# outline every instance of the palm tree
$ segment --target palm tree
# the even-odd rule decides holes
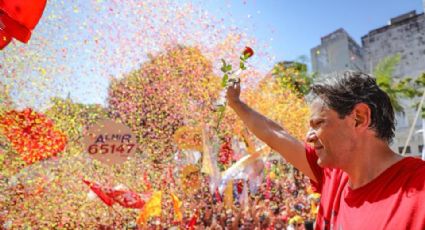
[[[390,98],[391,103],[393,106],[396,112],[403,112],[404,110],[399,101],[400,92],[396,90],[395,83],[393,78],[393,74],[396,67],[400,60],[400,54],[395,55],[386,57],[377,64],[374,69],[373,73],[380,88],[387,93]]]
[[[404,110],[403,106],[400,104],[399,99],[404,98],[411,98],[422,95],[419,91],[417,80],[413,83],[412,78],[408,77],[403,77],[403,79],[398,81],[394,81],[394,71],[398,64],[400,60],[400,54],[395,55],[386,57],[377,64],[374,69],[373,73],[380,88],[388,94],[390,98],[392,104],[396,112],[403,112]]]
[[[377,64],[374,70],[374,74],[376,78],[377,82],[381,89],[385,91],[389,96],[392,104],[396,112],[403,112],[404,110],[402,106],[399,101],[400,98],[407,98],[411,99],[415,97],[422,96],[425,84],[425,72],[414,81],[410,77],[406,77],[399,81],[394,81],[393,76],[394,71],[396,67],[400,60],[400,55],[396,54],[385,58]],[[414,129],[415,124],[418,118],[419,113],[417,113],[403,148],[402,154],[406,153],[406,148],[412,136]],[[422,118],[425,118],[424,108],[422,108]],[[423,106],[421,104],[417,103],[413,107]],[[425,158],[425,154],[421,157]]]

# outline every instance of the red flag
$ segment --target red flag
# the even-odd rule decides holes
[[[91,182],[87,180],[83,179],[83,182],[88,185],[93,192],[103,201],[106,205],[111,206],[115,203],[114,199],[107,195],[107,193],[110,193],[112,189],[108,188],[107,188],[95,182]]]
[[[217,203],[221,203],[222,201],[222,199],[218,189],[218,186],[215,191],[215,195],[216,201]]]
[[[186,227],[187,229],[194,230],[195,228],[196,223],[198,218],[198,215],[197,211],[196,211],[191,218],[188,223]]]
[[[0,50],[2,49],[9,44],[12,38],[7,34],[4,30],[0,29]]]
[[[244,184],[243,181],[244,180],[238,180],[236,183],[237,193],[240,194],[242,193]]]
[[[39,21],[43,13],[46,4],[46,0],[2,0],[0,3],[0,50],[4,47],[10,42],[12,37],[13,37],[22,42],[27,43],[31,36],[31,32]]]
[[[130,208],[139,209],[143,208],[145,204],[145,201],[136,193],[130,190],[115,190],[113,188],[110,194],[108,194],[114,201],[118,203],[122,206],[126,208]]]
[[[128,208],[140,209],[144,207],[145,203],[145,199],[151,196],[151,192],[142,194],[139,194],[130,190],[118,189],[103,186],[95,182],[91,182],[87,180],[83,179],[83,182],[87,184],[93,192],[95,192],[102,201],[108,206],[112,206],[115,202],[119,204],[123,207]]]

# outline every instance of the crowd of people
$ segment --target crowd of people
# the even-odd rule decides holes
[[[273,169],[273,176],[265,170],[263,183],[259,184],[255,192],[248,189],[247,200],[242,199],[242,180],[234,180],[233,201],[230,205],[225,202],[225,195],[209,191],[209,177],[200,173],[200,187],[194,192],[187,192],[179,186],[175,187],[170,183],[164,184],[165,174],[152,180],[152,190],[162,190],[161,215],[150,217],[144,226],[137,223],[138,210],[133,210],[132,214],[128,216],[128,209],[124,212],[120,209],[109,209],[111,213],[103,213],[109,217],[100,216],[96,213],[87,213],[86,217],[78,218],[68,215],[71,210],[59,209],[50,216],[43,217],[41,212],[38,216],[33,216],[27,211],[22,211],[21,219],[10,219],[8,212],[14,208],[24,206],[23,196],[34,201],[45,199],[43,197],[48,195],[49,188],[45,189],[45,194],[36,195],[32,197],[26,197],[22,183],[10,188],[7,198],[13,198],[9,200],[2,199],[2,205],[0,219],[1,226],[6,229],[25,226],[54,228],[59,229],[85,229],[89,228],[100,229],[226,229],[312,229],[319,201],[318,193],[313,193],[308,179],[296,169],[280,161],[275,160],[270,162]],[[171,192],[181,199],[182,204],[180,208],[182,215],[181,221],[176,218],[172,199],[168,196]],[[97,202],[97,205],[105,205],[97,198],[89,202]],[[79,199],[76,193],[74,199]],[[79,212],[78,208],[72,212]],[[243,186],[249,186],[245,182]]]
[[[163,198],[162,213],[160,216],[150,218],[146,225],[142,229],[255,229],[313,229],[315,218],[317,212],[320,196],[319,194],[313,192],[308,178],[294,168],[281,162],[277,163],[273,163],[281,165],[280,170],[281,174],[272,180],[265,179],[256,192],[249,192],[247,201],[242,201],[241,196],[241,192],[242,188],[237,189],[241,181],[234,181],[233,202],[231,205],[226,204],[223,195],[209,191],[208,177],[203,177],[200,188],[195,194],[188,194],[178,193],[179,196],[183,197],[183,206],[182,204],[183,217],[181,221],[177,221],[174,216],[173,206],[171,199]],[[99,225],[104,229],[112,229],[122,226],[124,219],[117,219],[115,223],[111,225]],[[128,228],[133,228],[135,229],[140,228],[134,220],[124,224]],[[165,190],[177,191],[169,187]]]
[[[194,227],[201,229],[305,229],[312,229],[315,216],[317,210],[318,198],[314,193],[311,193],[308,180],[296,171],[293,177],[283,177],[272,181],[271,189],[269,192],[267,183],[262,183],[257,193],[249,195],[248,203],[243,204],[236,199],[232,206],[227,208],[225,202],[218,202],[216,198],[206,189],[200,192],[192,202],[188,203],[189,210],[192,210],[192,213],[186,211],[183,223],[190,223],[190,216],[197,213],[199,216]]]

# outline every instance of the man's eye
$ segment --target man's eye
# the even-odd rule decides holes
[[[321,120],[313,122],[313,128],[316,128],[320,126],[321,124],[322,126],[323,120]]]

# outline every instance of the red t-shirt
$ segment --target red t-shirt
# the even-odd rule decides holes
[[[407,157],[401,160],[387,169],[380,175],[369,183],[357,189],[351,189],[348,184],[348,175],[340,169],[322,168],[317,165],[317,156],[313,148],[306,146],[306,153],[308,161],[319,183],[311,182],[322,195],[316,223],[316,229],[401,229],[410,229],[425,230],[425,161],[411,157]]]

